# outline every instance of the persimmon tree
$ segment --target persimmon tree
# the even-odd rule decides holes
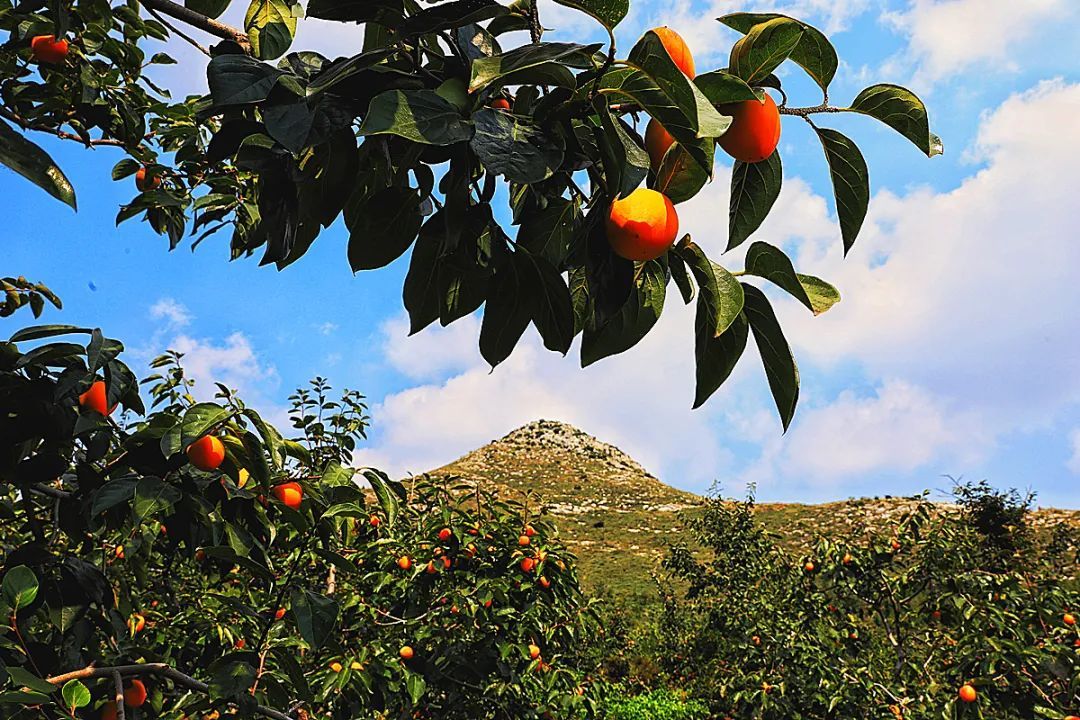
[[[608,34],[604,43],[545,42],[542,19],[531,1],[455,0],[422,5],[414,0],[310,0],[305,7],[282,0],[251,0],[242,30],[217,20],[234,4],[228,0],[144,0],[115,4],[100,1],[24,0],[0,11],[0,28],[9,34],[0,51],[0,160],[75,208],[75,190],[33,137],[44,133],[91,147],[112,146],[125,155],[113,168],[114,180],[136,175],[137,194],[118,211],[117,222],[140,217],[175,248],[189,233],[194,246],[215,235],[228,237],[230,258],[258,255],[260,263],[284,268],[298,261],[326,228],[342,216],[349,233],[347,260],[354,271],[377,269],[412,251],[402,297],[415,333],[437,321],[445,325],[484,307],[479,342],[482,355],[493,367],[506,359],[531,323],[547,348],[565,354],[579,333],[583,366],[631,348],[656,324],[672,279],[686,303],[696,302],[696,407],[705,402],[730,374],[753,333],[785,428],[798,399],[798,370],[761,282],[779,286],[817,315],[839,300],[838,290],[819,278],[798,273],[783,250],[760,241],[749,244],[742,267],[724,268],[687,235],[676,243],[677,205],[693,198],[716,174],[716,142],[734,156],[726,249],[746,244],[771,210],[781,188],[780,115],[809,123],[817,134],[833,183],[844,252],[850,251],[863,222],[870,196],[866,164],[854,141],[814,119],[838,112],[863,114],[898,131],[928,157],[942,151],[921,101],[910,91],[890,83],[868,87],[845,104],[832,105],[828,90],[839,65],[835,50],[821,31],[799,20],[774,13],[735,13],[718,20],[738,32],[727,67],[702,72],[677,34],[666,28],[646,32],[630,49],[616,48],[614,29],[628,13],[628,0],[557,0],[592,16]],[[146,48],[162,39],[190,43],[206,54],[209,95],[176,101],[152,81],[152,68],[175,60]],[[667,197],[661,223],[643,202],[624,206],[650,216],[620,215],[619,232],[659,222],[662,232],[644,261],[612,242],[611,206],[647,189]],[[302,14],[357,27],[357,54],[334,59],[290,47]],[[775,71],[789,60],[821,90],[808,105],[791,104]],[[652,164],[643,144],[644,121],[657,123]]]
[[[349,391],[334,399],[324,379],[293,396],[293,438],[285,436],[223,386],[215,402],[194,402],[177,353],[156,359],[156,373],[143,381],[152,409],[146,411],[134,374],[119,358],[123,345],[93,329],[44,325],[23,330],[0,346],[0,716],[14,720],[37,718],[149,719],[216,718],[221,714],[294,720],[376,718],[578,718],[595,716],[596,693],[579,670],[581,638],[594,628],[592,606],[579,589],[574,561],[550,524],[525,505],[506,503],[479,488],[418,477],[401,484],[372,469],[354,470],[348,464],[369,423],[362,395]],[[209,437],[222,444],[222,455],[192,450]]]

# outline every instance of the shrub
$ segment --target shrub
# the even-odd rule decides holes
[[[686,699],[673,691],[662,689],[631,697],[620,697],[609,702],[605,708],[605,720],[702,720],[708,713],[707,707],[700,702]]]

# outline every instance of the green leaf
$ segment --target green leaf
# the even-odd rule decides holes
[[[603,25],[609,30],[613,30],[625,17],[629,11],[629,0],[554,0],[559,4],[579,10],[591,16]]]
[[[117,505],[128,502],[134,497],[138,478],[134,477],[120,477],[110,479],[94,492],[90,512],[91,517],[95,517]]]
[[[662,313],[666,296],[667,266],[663,260],[652,260],[643,264],[633,291],[621,310],[600,327],[595,329],[585,326],[581,346],[581,365],[585,367],[603,358],[621,353],[636,345],[653,327]]]
[[[528,119],[490,108],[484,108],[473,114],[475,133],[470,142],[470,146],[488,171],[506,177],[509,181],[524,184],[531,184],[551,177],[562,164],[565,150],[562,138],[545,133]]]
[[[181,491],[159,478],[151,476],[145,476],[139,479],[135,488],[133,509],[137,518],[146,518],[163,511],[169,511],[173,505],[183,497]]]
[[[710,72],[697,75],[693,81],[698,88],[713,105],[720,105],[751,100],[759,100],[753,89],[740,78],[723,70],[716,70]]]
[[[780,249],[765,242],[757,241],[752,244],[746,253],[745,264],[746,273],[764,278],[788,292],[816,315],[823,313],[840,300],[840,295],[834,287],[816,277],[797,274],[788,256]]]
[[[13,687],[20,688],[27,688],[31,690],[47,694],[55,691],[55,687],[47,681],[21,667],[13,665],[7,665],[6,670],[10,677]]]
[[[794,50],[806,32],[800,23],[784,16],[778,16],[765,22],[754,25],[732,48],[729,63],[729,71],[742,79],[749,85],[758,85],[768,77]]]
[[[689,266],[697,282],[699,289],[696,323],[702,330],[715,336],[723,334],[739,315],[743,306],[743,292],[741,284],[725,269],[709,260],[699,246],[690,240],[688,234],[677,244],[675,251]]]
[[[914,93],[900,86],[889,84],[878,84],[864,89],[851,104],[849,110],[876,118],[898,132],[913,143],[930,158],[943,152],[943,148],[940,138],[930,132],[927,112],[924,104]]]
[[[11,607],[13,611],[26,607],[32,603],[37,596],[39,586],[37,578],[31,569],[24,565],[17,565],[6,572],[0,585],[0,590],[7,605]]]
[[[406,688],[412,704],[417,705],[426,691],[426,683],[423,676],[414,672],[408,672],[406,679]]]
[[[594,100],[594,106],[600,119],[600,127],[595,129],[609,191],[623,198],[632,192],[648,175],[650,162],[647,152],[627,131],[622,122],[613,117],[608,107],[608,101],[604,95],[598,95]]]
[[[217,659],[206,668],[210,676],[208,684],[210,695],[215,698],[226,699],[237,699],[243,697],[255,681],[258,673],[257,669],[249,663],[232,659],[228,656]]]
[[[745,295],[745,313],[759,350],[770,388],[777,406],[786,433],[795,412],[799,393],[799,372],[789,346],[767,298],[758,288],[743,283]]]
[[[375,23],[389,27],[397,27],[404,19],[404,3],[400,0],[310,0],[307,6],[307,16],[329,20],[348,21],[362,23]],[[369,28],[365,28],[365,41],[367,33]]]
[[[373,99],[359,131],[361,135],[394,134],[419,143],[434,145],[448,145],[469,140],[473,135],[473,128],[456,107],[433,90],[393,90],[381,93]]]
[[[244,27],[256,56],[263,61],[278,58],[286,52],[291,45],[296,32],[298,8],[294,9],[286,0],[252,0],[245,17]]]
[[[499,80],[504,84],[513,84],[515,77],[527,70],[552,63],[558,63],[580,67],[589,67],[591,57],[602,45],[582,45],[571,43],[540,43],[525,45],[505,53],[491,57],[477,58],[472,64],[468,91],[474,93]]]
[[[209,18],[214,19],[223,14],[230,4],[231,0],[184,0],[185,7]]]
[[[711,333],[708,322],[697,322],[695,332],[695,369],[696,379],[694,409],[702,406],[708,399],[728,378],[740,359],[746,347],[749,327],[745,313],[739,313],[725,332],[718,336]],[[699,319],[702,312],[702,307],[699,300],[698,313]]]
[[[111,174],[113,180],[117,181],[135,174],[141,166],[138,162],[130,158],[124,158],[116,163],[113,168]]]
[[[349,262],[353,272],[384,267],[405,253],[419,232],[422,221],[419,192],[411,187],[392,186],[379,190],[364,202],[362,211],[355,215],[351,224],[348,251]]]
[[[46,705],[50,703],[51,699],[48,695],[36,692],[14,691],[0,693],[0,704],[17,704],[29,706],[40,705]]]
[[[0,120],[0,163],[26,178],[73,209],[77,209],[75,193],[73,186],[48,153],[16,131],[4,122]]]
[[[821,88],[824,93],[835,75],[838,65],[838,58],[835,50],[825,35],[814,27],[792,18],[787,18],[799,23],[804,33],[798,44],[790,53],[789,58],[802,67]],[[749,33],[754,26],[773,19],[788,17],[775,13],[734,13],[719,18],[720,22],[744,34]]]
[[[656,32],[647,31],[630,52],[624,67],[608,72],[601,80],[601,92],[611,95],[624,95],[637,103],[666,129],[691,155],[703,169],[710,172],[713,153],[712,145],[706,153],[696,141],[703,138],[714,138],[723,134],[731,124],[731,118],[720,114],[693,82],[688,79],[671,59]]]
[[[246,55],[234,54],[224,54],[212,58],[207,67],[207,76],[211,99],[216,107],[223,107],[256,103],[265,100],[284,73],[273,67]]]
[[[533,315],[531,297],[533,290],[529,276],[523,273],[520,264],[510,259],[503,259],[490,283],[482,321],[479,343],[481,354],[493,368],[509,356],[531,321]]]
[[[47,325],[32,326],[18,330],[10,337],[9,342],[15,343],[68,334],[91,334],[93,329],[79,326],[56,324]]]
[[[438,287],[439,260],[445,235],[445,212],[440,209],[429,218],[420,229],[412,253],[408,272],[403,285],[403,301],[410,318],[410,335],[419,331],[439,318],[440,297]]]
[[[522,216],[516,240],[518,245],[527,249],[533,254],[544,258],[557,268],[564,261],[572,240],[580,224],[581,214],[579,202],[561,197],[549,198],[545,207],[539,208],[529,208]]]
[[[192,406],[186,410],[181,423],[181,448],[186,450],[189,445],[207,434],[219,425],[226,421],[231,415],[231,411],[215,403],[203,402]]]
[[[91,701],[91,695],[87,687],[78,680],[69,680],[62,688],[61,693],[65,703],[65,707],[73,712],[75,709],[87,706]]]
[[[405,36],[412,36],[440,32],[508,14],[508,10],[493,0],[452,0],[420,11],[408,17],[400,27],[400,33]]]
[[[729,215],[729,235],[727,251],[738,246],[760,227],[780,194],[782,179],[782,165],[778,150],[764,161],[756,163],[746,163],[735,161],[732,174]]]
[[[401,503],[404,497],[401,484],[390,480],[386,474],[372,468],[364,468],[362,473],[374,492],[377,501],[380,507],[387,516],[387,523],[392,526],[395,522],[400,511]]]
[[[296,621],[301,637],[315,649],[321,647],[333,632],[337,623],[338,611],[338,604],[331,598],[303,589],[294,589],[291,595],[291,609]]]
[[[867,213],[870,196],[868,170],[864,158],[855,143],[838,131],[825,128],[815,128],[822,144],[831,173],[837,211],[844,247],[845,256],[853,245]]]
[[[684,145],[675,142],[666,152],[656,173],[652,187],[665,195],[675,204],[691,199],[703,188],[711,176],[714,141],[710,138],[697,141],[701,153],[710,159],[709,168],[703,168],[686,149]]]
[[[528,277],[529,297],[531,304],[530,314],[534,324],[539,332],[546,348],[564,355],[568,352],[574,336],[574,328],[572,302],[567,285],[552,263],[543,257],[531,253],[522,246],[512,254],[513,262],[522,266],[522,276]]]

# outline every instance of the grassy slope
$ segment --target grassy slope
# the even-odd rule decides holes
[[[552,517],[570,548],[577,554],[584,584],[593,591],[604,586],[623,599],[638,598],[647,602],[655,597],[651,574],[658,569],[667,543],[680,538],[683,514],[693,513],[700,497],[663,484],[622,451],[565,424],[537,420],[432,472],[432,476],[455,475],[500,490],[507,498],[524,499]],[[782,503],[757,505],[758,518],[793,552],[803,552],[819,537],[840,538],[870,532],[886,533],[913,501],[902,499],[862,499],[816,505]],[[1042,526],[1064,520],[1080,525],[1080,511],[1039,510],[1034,516],[1035,525]]]

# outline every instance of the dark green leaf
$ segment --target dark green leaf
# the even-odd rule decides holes
[[[426,683],[423,676],[417,673],[409,671],[406,677],[406,688],[412,704],[414,705],[418,704],[420,700],[426,692]]]
[[[581,348],[581,365],[585,367],[605,357],[621,353],[636,345],[653,327],[662,313],[666,295],[667,273],[666,263],[662,260],[653,260],[645,263],[641,269],[634,289],[621,311],[596,330],[585,325]]]
[[[863,223],[868,207],[870,196],[868,172],[864,158],[855,143],[835,129],[817,128],[817,133],[822,144],[830,170],[843,242],[845,255],[853,245]]]
[[[745,264],[746,273],[764,278],[788,292],[816,315],[823,313],[840,300],[839,292],[832,286],[817,278],[796,273],[788,256],[780,249],[765,242],[757,241],[752,244],[746,253]]]
[[[77,208],[74,188],[66,177],[47,152],[21,135],[4,122],[0,120],[0,163],[26,178],[56,198],[73,208]]]
[[[479,341],[481,354],[490,365],[495,367],[509,356],[532,319],[532,306],[531,297],[535,289],[529,282],[533,279],[522,273],[520,265],[506,257],[498,268],[490,284],[483,316]]]
[[[386,474],[372,468],[364,468],[362,473],[374,492],[377,501],[380,507],[387,516],[387,523],[392,526],[395,522],[400,510],[404,495],[401,484],[390,480]]]
[[[138,162],[130,158],[124,158],[116,163],[112,170],[112,179],[115,181],[123,179],[136,173],[141,166]]]
[[[602,162],[609,189],[614,194],[624,197],[634,191],[648,175],[650,161],[647,153],[629,133],[621,121],[612,116],[608,107],[608,101],[604,95],[598,95],[594,101],[594,106],[600,119],[601,126],[597,130]]]
[[[745,300],[745,313],[759,350],[770,388],[777,406],[785,432],[789,426],[794,414],[799,394],[799,372],[789,346],[767,298],[760,290],[750,285],[744,284]]]
[[[697,141],[700,153],[709,158],[709,168],[703,168],[692,156],[681,143],[675,143],[666,152],[656,173],[652,187],[665,195],[674,203],[681,203],[694,197],[704,186],[711,177],[714,139],[709,138]]]
[[[473,135],[473,129],[455,106],[432,90],[392,90],[380,94],[373,99],[360,129],[360,135],[392,134],[404,137],[415,142],[434,145],[448,145],[469,140]]]
[[[924,104],[914,93],[900,86],[889,84],[878,84],[865,89],[855,98],[849,109],[875,118],[892,128],[911,141],[930,158],[943,152],[943,148],[940,138],[930,132],[927,112]]]
[[[260,102],[266,99],[283,73],[275,68],[246,55],[226,54],[213,57],[207,68],[207,74],[210,94],[215,106],[222,107]]]
[[[745,314],[740,313],[723,334],[717,336],[710,334],[707,322],[696,322],[695,337],[695,349],[696,381],[694,408],[702,406],[708,399],[728,378],[745,350],[749,326]],[[699,301],[698,316],[703,312]]]
[[[207,667],[210,676],[208,684],[211,697],[222,699],[237,699],[244,696],[257,678],[257,670],[252,664],[226,657],[217,659]]]
[[[676,246],[675,251],[689,266],[697,282],[699,289],[696,325],[715,336],[723,334],[739,315],[743,307],[743,293],[741,284],[724,268],[710,261],[698,245],[685,236]]]
[[[66,334],[88,334],[92,333],[92,329],[78,326],[57,324],[50,325],[32,326],[17,331],[10,337],[9,342],[15,343],[20,342],[34,340]]]
[[[351,224],[348,251],[350,266],[354,272],[382,267],[392,262],[403,254],[412,243],[420,229],[422,220],[419,193],[413,188],[393,186],[378,191],[364,202],[362,211],[355,216]]]
[[[475,133],[470,142],[470,146],[489,172],[505,176],[509,181],[525,184],[536,183],[549,177],[563,164],[564,146],[561,137],[547,135],[529,120],[510,113],[484,107],[473,115]]]
[[[459,27],[507,14],[508,10],[493,0],[453,0],[423,10],[407,18],[400,28],[401,34],[408,36],[432,33]]]
[[[410,335],[418,332],[439,317],[439,297],[438,281],[439,259],[445,234],[445,213],[440,209],[428,219],[420,230],[411,256],[409,269],[404,282],[403,291],[404,305],[410,317]]]
[[[121,503],[126,503],[134,497],[137,481],[136,477],[117,477],[109,480],[94,492],[90,513],[92,517],[97,515]]]
[[[790,53],[790,59],[801,66],[822,89],[826,91],[837,70],[838,62],[836,51],[822,32],[805,23],[795,20],[803,27],[804,33],[798,44]],[[785,16],[773,13],[734,13],[719,18],[720,22],[746,35],[757,24]]]
[[[754,25],[732,48],[729,63],[729,72],[743,79],[748,85],[757,85],[771,74],[794,50],[806,32],[799,22],[783,16],[778,16],[765,22]]]
[[[526,45],[497,56],[475,59],[472,64],[469,92],[474,93],[486,87],[497,80],[507,78],[506,82],[511,82],[515,76],[525,70],[554,62],[587,68],[592,55],[601,45],[582,45],[570,43],[541,43]]]
[[[517,244],[527,249],[533,254],[544,258],[556,267],[560,266],[566,256],[572,239],[580,223],[581,215],[578,201],[558,197],[549,199],[545,207],[527,210],[523,215],[516,240]]]
[[[232,0],[184,0],[185,7],[214,20],[224,13]]]
[[[764,161],[756,163],[746,163],[735,161],[732,174],[729,215],[729,235],[727,250],[737,247],[758,229],[767,216],[780,193],[782,180],[782,165],[778,150],[774,151],[772,155]]]
[[[170,485],[159,478],[151,476],[144,476],[138,480],[135,490],[133,507],[136,517],[143,518],[149,517],[161,512],[170,510],[173,505],[181,499],[182,494],[179,489]]]
[[[291,599],[291,609],[296,621],[301,637],[314,648],[320,648],[333,632],[337,623],[338,611],[338,604],[331,598],[303,589],[297,589],[292,592]]]
[[[7,665],[6,670],[10,677],[13,687],[21,688],[25,688],[43,693],[51,693],[55,691],[55,686],[43,679],[23,668],[16,665]]]
[[[520,247],[513,255],[513,261],[522,266],[522,275],[529,278],[532,320],[540,334],[547,349],[565,354],[569,351],[574,335],[573,311],[571,299],[567,284],[551,262],[540,256],[534,255],[524,248]]]
[[[363,23],[376,23],[389,27],[397,27],[404,20],[404,0],[310,0],[307,6],[307,16],[329,20],[348,21]],[[365,28],[366,37],[368,28]]]

